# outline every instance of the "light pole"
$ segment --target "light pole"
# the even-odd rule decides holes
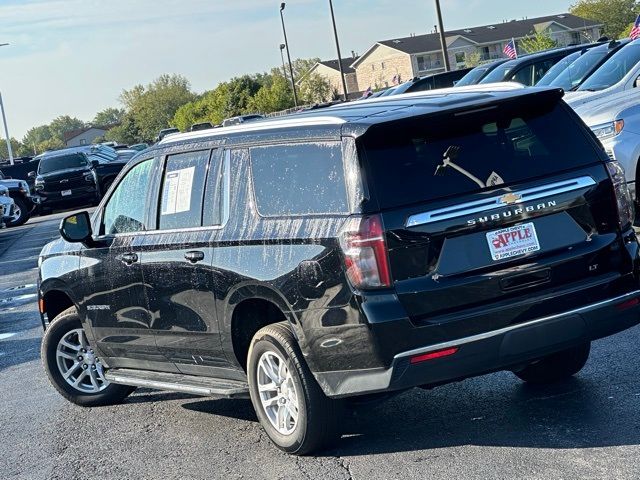
[[[294,102],[295,107],[299,106],[298,105],[297,90],[296,92],[295,82],[291,60],[289,47],[287,38],[283,12],[286,6],[286,2],[282,2],[280,6],[280,13],[285,45],[289,67],[291,83],[292,88],[293,92]]]
[[[284,54],[285,44],[280,44],[280,46],[279,46],[282,63],[284,76],[285,80],[287,80],[288,79],[286,70],[286,66],[284,58]]]
[[[342,58],[340,50],[339,42],[336,24],[332,0],[329,0],[329,4],[331,15],[336,46],[338,58],[338,62],[341,79],[343,88],[344,96],[344,100],[346,103],[348,95],[345,77],[342,64]]]
[[[445,35],[441,11],[440,2],[439,0],[435,0],[436,6],[436,10],[438,21],[440,37],[442,52],[444,59],[445,70],[450,72],[450,65],[449,61],[447,48]]]
[[[0,94],[0,109],[4,125],[5,134],[6,138],[7,148],[9,156],[10,165],[14,165],[14,160],[10,137],[8,129],[4,107],[4,103],[3,102],[1,92]],[[0,47],[9,45],[8,43],[0,44]]]

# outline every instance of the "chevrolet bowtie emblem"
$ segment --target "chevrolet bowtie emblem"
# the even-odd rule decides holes
[[[509,205],[517,203],[522,197],[522,195],[513,193],[509,193],[504,195],[499,199],[502,204]]]

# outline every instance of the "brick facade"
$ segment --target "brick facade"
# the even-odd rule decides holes
[[[318,74],[327,80],[330,84],[333,90],[337,92],[340,96],[343,92],[343,88],[340,76],[340,71],[319,63],[314,68],[312,72]],[[347,93],[351,93],[360,91],[358,88],[358,84],[355,71],[354,73],[345,73],[345,81],[347,88]]]
[[[383,45],[377,45],[377,47],[355,66],[358,87],[361,92],[370,87],[374,90],[385,88],[393,85],[394,76],[399,76],[400,83],[414,77],[414,70],[412,64],[412,60],[410,55]]]

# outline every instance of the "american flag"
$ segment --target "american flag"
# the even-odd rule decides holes
[[[630,33],[630,38],[633,40],[640,38],[640,15],[639,15],[636,20],[634,25]]]
[[[509,43],[507,43],[503,50],[503,51],[509,58],[513,59],[517,58],[517,53],[516,49],[515,40],[512,39]]]

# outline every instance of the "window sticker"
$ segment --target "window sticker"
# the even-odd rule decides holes
[[[494,171],[493,171],[489,177],[486,183],[487,188],[488,187],[493,186],[500,185],[504,184],[504,181],[501,176]]]
[[[164,199],[161,215],[169,215],[190,211],[191,197],[195,168],[194,166],[187,168],[178,170],[167,173],[165,178]]]

